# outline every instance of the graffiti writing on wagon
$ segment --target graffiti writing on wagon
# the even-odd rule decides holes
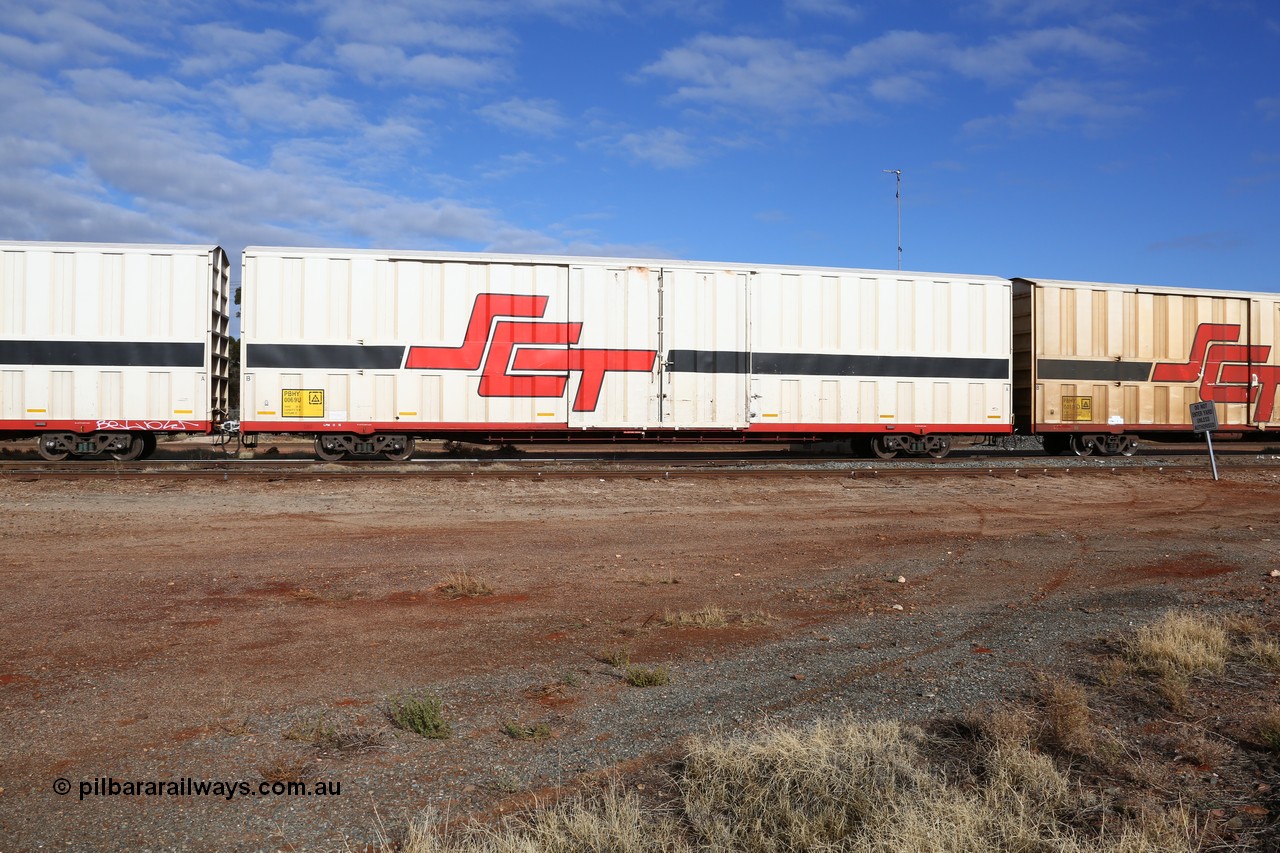
[[[574,347],[581,335],[583,323],[542,320],[549,298],[545,296],[488,293],[477,295],[461,345],[456,347],[410,346],[406,359],[406,368],[421,369],[481,371],[478,394],[487,397],[563,397],[571,372],[582,374],[571,409],[577,413],[596,410],[604,379],[608,372],[651,372],[657,357],[657,350],[586,348]]]
[[[1206,323],[1198,326],[1192,344],[1188,361],[1184,363],[1156,363],[1151,377],[1152,381],[1189,384],[1199,381],[1200,400],[1222,403],[1255,403],[1253,422],[1267,422],[1271,420],[1280,380],[1280,365],[1267,364],[1271,346],[1240,344],[1241,325],[1235,324],[1218,324]]]
[[[97,420],[96,429],[100,431],[108,430],[131,431],[189,431],[201,429],[201,424],[193,421],[177,420],[154,420],[146,421],[124,420]]]

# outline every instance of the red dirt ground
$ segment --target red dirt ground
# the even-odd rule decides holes
[[[173,479],[62,481],[0,480],[0,615],[0,849],[358,849],[430,806],[454,818],[503,810],[619,768],[633,773],[678,753],[680,738],[709,729],[839,714],[915,717],[958,711],[1026,689],[1040,670],[1088,668],[1093,638],[1126,632],[1176,606],[1246,614],[1275,627],[1280,586],[1280,492],[1274,472],[1240,472],[1218,483],[1197,475],[1100,474],[993,478],[528,481]],[[390,727],[384,712],[388,696],[427,689],[443,699],[454,737],[429,742]],[[250,783],[251,795],[80,796],[81,787],[103,779],[163,784],[188,779]],[[669,668],[668,687],[633,688],[602,658],[619,649],[639,664]],[[340,782],[340,797],[259,796],[263,779]],[[450,600],[437,588],[462,571],[490,586],[493,595]],[[725,611],[724,628],[673,628],[666,617],[711,607]],[[549,740],[515,741],[501,731],[504,722],[547,723]]]

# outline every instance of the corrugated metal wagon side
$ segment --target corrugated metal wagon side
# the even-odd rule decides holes
[[[40,454],[51,461],[105,453],[121,461],[143,457],[153,451],[160,434],[210,433],[227,412],[229,384],[229,270],[226,252],[215,246],[0,242],[0,435],[9,438],[37,436]]]
[[[1015,423],[1018,430],[1042,435],[1048,452],[1132,454],[1138,437],[1173,437],[1191,433],[1190,403],[1214,401],[1222,428],[1248,433],[1280,427],[1276,398],[1280,377],[1280,298],[1272,294],[1014,278]]]
[[[1011,432],[1010,283],[1005,279],[661,260],[251,247],[244,251],[243,432],[311,434],[320,458],[378,454],[405,459],[420,438],[496,441],[572,440],[709,441],[862,439],[885,457],[901,452],[945,455],[952,435]]]

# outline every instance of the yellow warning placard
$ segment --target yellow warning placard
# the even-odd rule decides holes
[[[314,418],[321,418],[325,417],[324,402],[324,391],[317,389],[282,389],[281,413],[283,417]]]
[[[1092,396],[1062,396],[1062,421],[1093,421],[1092,406]]]

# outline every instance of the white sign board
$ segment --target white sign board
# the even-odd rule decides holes
[[[1190,414],[1194,431],[1198,433],[1207,432],[1217,429],[1219,425],[1215,403],[1209,401],[1190,403]]]

